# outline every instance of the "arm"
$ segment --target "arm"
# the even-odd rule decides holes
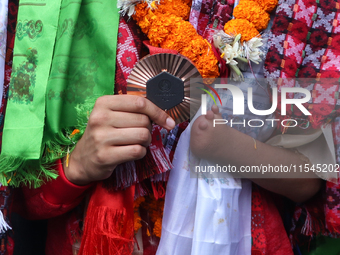
[[[194,154],[202,158],[214,161],[220,165],[232,165],[240,169],[241,166],[257,166],[269,164],[273,166],[302,165],[306,163],[300,155],[291,151],[281,148],[272,146],[256,141],[256,150],[254,139],[226,125],[217,125],[213,127],[210,121],[214,118],[222,118],[216,114],[210,111],[206,116],[202,116],[197,119],[192,126],[191,139],[191,148]],[[273,192],[283,195],[296,202],[302,202],[307,200],[316,194],[322,186],[322,181],[313,172],[303,173],[294,173],[267,173],[264,175],[261,173],[249,173],[243,174],[243,177],[248,178],[262,187]]]
[[[75,148],[71,154],[68,166],[60,161],[56,164],[56,169],[59,173],[59,177],[55,180],[49,182],[37,189],[22,188],[21,193],[17,197],[18,201],[13,204],[21,206],[17,210],[31,219],[42,219],[54,217],[63,214],[78,205],[84,196],[84,192],[89,188],[91,183],[103,180],[109,177],[117,165],[124,162],[140,159],[145,156],[147,147],[151,141],[151,120],[168,129],[172,129],[176,123],[163,111],[148,100],[142,97],[125,95],[102,96],[97,100],[89,119],[88,124],[83,136],[78,142]]]

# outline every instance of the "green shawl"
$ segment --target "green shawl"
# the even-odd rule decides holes
[[[114,84],[118,24],[119,16],[116,0],[20,0],[14,51],[13,66],[3,136],[2,152],[0,158],[0,183],[18,186],[23,183],[38,187],[44,180],[57,177],[56,173],[51,169],[56,159],[64,157],[72,149],[86,127],[87,119],[94,103],[93,99],[106,94],[113,94]],[[78,128],[81,132],[75,135],[71,135],[74,128]]]

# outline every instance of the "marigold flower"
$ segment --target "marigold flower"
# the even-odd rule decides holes
[[[268,24],[270,20],[270,17],[268,13],[264,11],[258,3],[250,0],[241,0],[239,4],[234,8],[233,14],[236,19],[245,19],[252,23],[258,31],[261,31],[267,28]]]
[[[140,204],[144,202],[145,202],[145,198],[144,197],[141,197],[137,198],[134,202],[134,231],[136,234],[141,227],[142,227],[141,222],[141,218],[138,212]]]
[[[140,217],[138,212],[134,212],[134,232],[137,233],[138,231],[142,226],[141,221],[141,217]]]
[[[155,5],[156,8],[150,9],[147,3],[143,2],[135,6],[135,13],[132,17],[141,28],[143,33],[147,34],[151,45],[164,48],[176,50],[183,55],[189,58],[197,67],[203,78],[214,78],[219,75],[218,68],[218,62],[212,51],[210,44],[199,35],[197,33],[194,27],[187,21],[190,11],[189,0],[161,0],[159,4]]]
[[[278,4],[278,0],[252,0],[258,3],[261,7],[264,10],[269,13],[272,12],[277,5]]]
[[[153,232],[155,235],[156,236],[160,238],[161,237],[162,225],[162,218],[158,218],[155,223],[154,225]]]
[[[224,29],[225,33],[236,36],[237,34],[241,34],[241,42],[250,40],[254,37],[259,35],[258,31],[252,23],[245,19],[234,19],[229,21],[225,24]]]
[[[190,9],[192,5],[192,0],[183,0],[183,2],[189,6]]]
[[[137,21],[137,23],[144,19],[144,18],[148,13],[149,10],[148,5],[146,2],[142,2],[142,3],[136,5],[135,8],[135,14],[131,17],[133,17],[133,19]]]
[[[201,74],[202,78],[212,78],[217,77],[219,76],[218,61],[215,56],[212,50],[208,50],[210,51],[206,53],[208,54],[203,54],[198,60],[196,63],[196,65]]]
[[[159,14],[154,17],[156,17],[153,21],[151,26],[150,27],[147,35],[150,40],[150,44],[154,46],[159,47],[160,45],[167,37],[171,32],[175,25],[177,23],[181,21],[181,18],[172,15]]]
[[[206,43],[202,37],[198,35],[195,35],[191,40],[182,50],[180,53],[188,58],[195,63],[196,62],[198,57],[203,54],[206,53],[207,50]]]
[[[188,20],[190,11],[190,7],[184,2],[181,0],[162,0],[155,11],[155,14],[161,14],[159,13],[166,14],[172,14],[178,17],[180,17],[184,19],[184,20]]]
[[[163,48],[176,50],[179,52],[181,52],[183,48],[184,47],[189,44],[192,38],[196,35],[197,35],[195,28],[188,22],[182,20],[175,24],[171,32],[166,39],[160,46]]]

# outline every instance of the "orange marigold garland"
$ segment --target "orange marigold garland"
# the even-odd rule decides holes
[[[252,23],[254,25],[256,29],[260,31],[265,29],[268,25],[270,18],[269,14],[261,8],[261,7],[257,2],[246,0],[241,0],[239,4],[234,8],[233,14],[236,19],[245,19]]]
[[[224,27],[224,31],[228,34],[237,36],[235,35],[241,34],[241,42],[250,40],[251,39],[259,35],[258,31],[252,23],[245,19],[233,19],[226,23]]]
[[[152,196],[153,197],[147,197],[145,203],[141,204],[142,207],[148,211],[152,222],[154,223],[153,234],[158,237],[161,237],[162,221],[164,206],[164,198],[161,198],[157,200]]]
[[[254,27],[259,31],[266,29],[270,20],[269,13],[275,8],[278,3],[278,0],[240,0],[239,4],[235,8],[233,12],[235,19],[231,20],[225,24],[224,32],[230,33],[235,35],[235,30],[238,30],[241,35],[247,38],[241,41],[247,41],[251,39],[249,34],[255,34]],[[255,35],[252,37],[258,36],[259,33]],[[247,32],[247,30],[251,30],[251,32]],[[246,19],[249,23],[245,22]]]
[[[278,0],[252,0],[258,3],[264,11],[268,12],[268,13],[272,12],[277,5],[278,4]]]
[[[141,203],[145,202],[145,198],[143,197],[138,197],[134,202],[134,229],[135,235],[142,226],[141,222],[141,218],[139,214],[139,207]]]
[[[198,35],[194,27],[187,20],[189,17],[190,9],[189,0],[167,0],[153,1],[147,0],[143,2],[140,2],[135,5],[127,0],[122,0],[118,2],[118,6],[123,14],[128,12],[129,16],[133,18],[141,28],[143,33],[145,33],[148,37],[152,46],[175,50],[187,57],[195,64],[200,73],[203,78],[215,78],[219,76],[218,61],[213,52],[210,45],[202,36]],[[193,38],[195,38],[195,44],[191,43]]]
[[[134,202],[134,230],[136,234],[138,231],[142,226],[141,222],[141,218],[139,215],[139,208],[141,207],[147,210],[154,225],[153,229],[151,234],[148,228],[147,231],[148,235],[154,234],[155,236],[160,237],[161,237],[162,223],[163,212],[164,206],[164,198],[161,198],[157,200],[152,196],[147,196],[149,197],[141,197],[137,198]]]
[[[229,66],[231,71],[231,77],[236,81],[243,80],[243,75],[238,65],[242,62],[251,65],[251,62],[258,64],[261,62],[265,54],[265,50],[261,47],[263,46],[262,38],[259,31],[263,30],[267,27],[270,20],[269,12],[273,10],[277,4],[279,0],[241,0],[235,8],[233,12],[235,19],[231,20],[225,24],[224,31],[217,31],[213,37],[215,47],[219,49],[221,56]]]
[[[195,28],[188,22],[182,20],[178,22],[177,22],[173,28],[171,32],[167,37],[160,45],[163,48],[177,50],[175,51],[182,52],[183,48],[187,47],[190,43],[193,37],[197,35]],[[190,47],[187,49],[190,50]],[[185,31],[185,33],[182,32]]]

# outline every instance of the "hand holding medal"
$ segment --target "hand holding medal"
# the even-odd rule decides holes
[[[163,53],[151,56],[147,56],[137,63],[130,75],[128,81],[128,94],[132,94],[145,96],[175,119],[176,123],[180,123],[190,118],[190,105],[193,111],[197,110],[199,106],[194,104],[188,104],[197,101],[190,96],[190,78],[209,78],[215,78],[219,76],[218,63],[211,46],[208,41],[198,34],[193,26],[187,21],[190,10],[189,1],[181,0],[170,1],[166,0],[160,1],[153,1],[135,2],[127,0],[123,0],[117,4],[123,14],[128,13],[128,15],[134,19],[148,37],[152,46],[177,51],[180,55]]]

